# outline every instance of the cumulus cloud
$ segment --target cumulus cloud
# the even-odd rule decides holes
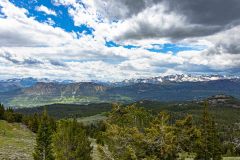
[[[99,12],[106,17],[111,20],[121,20],[126,19],[133,16],[134,15],[136,15],[141,12],[147,8],[159,3],[161,1],[153,0],[130,0],[132,1],[127,0],[123,0],[119,1],[115,0],[106,0],[103,2],[100,0],[94,0],[94,3],[96,7]]]
[[[7,18],[0,18],[0,45],[1,47],[6,46],[10,46],[8,47],[15,46],[23,47],[30,46],[54,46],[63,45],[69,43],[72,39],[73,35],[65,32],[63,29],[59,28],[53,28],[53,27],[48,25],[48,24],[41,23],[37,21],[33,18],[29,18],[27,15],[28,11],[22,8],[19,8],[15,6],[7,0],[2,0],[0,4],[3,8],[2,11],[6,17]]]
[[[44,12],[45,14],[57,16],[56,12],[53,10],[48,9],[46,6],[41,5],[41,6],[36,7],[36,10],[40,12]]]
[[[240,2],[235,0],[231,0],[227,1],[221,0],[218,1],[214,0],[198,0],[194,1],[190,0],[185,0],[181,1],[181,3],[177,0],[135,0],[129,1],[125,0],[121,1],[113,0],[108,0],[104,2],[104,3],[98,0],[95,0],[96,8],[106,16],[110,19],[116,19],[124,21],[118,29],[124,27],[123,32],[121,29],[117,36],[121,40],[133,39],[156,38],[163,38],[165,37],[175,39],[182,39],[192,37],[199,37],[204,36],[211,35],[218,32],[239,24],[240,20]],[[227,13],[225,10],[226,8],[230,8]]]
[[[123,1],[109,0],[104,1],[96,0],[82,0],[81,3],[77,0],[52,0],[53,4],[57,6],[62,5],[67,8],[67,13],[71,16],[75,26],[85,25],[89,27],[93,28],[93,33],[89,35],[80,33],[75,30],[68,32],[62,28],[53,26],[54,21],[48,17],[47,22],[40,22],[30,15],[28,10],[17,6],[7,0],[0,1],[2,18],[0,16],[0,75],[6,77],[26,77],[31,76],[39,78],[46,77],[52,79],[71,79],[79,81],[97,80],[110,81],[119,81],[128,78],[153,77],[161,75],[181,73],[232,73],[239,74],[240,66],[240,49],[238,44],[240,40],[240,27],[238,23],[239,19],[239,2],[235,0],[224,1],[186,0],[180,2],[176,0],[121,0]],[[199,50],[182,51],[175,54],[171,53],[163,53],[151,52],[147,49],[152,48],[157,50],[156,46],[160,47],[165,43],[176,43],[183,46],[204,46]],[[117,47],[108,47],[105,45],[106,41],[114,41],[120,45]],[[45,9],[44,13],[57,16],[56,12]],[[224,6],[231,7],[228,13],[222,12]],[[139,47],[128,49],[123,45],[137,45]]]
[[[232,28],[219,33],[206,38],[207,39],[215,44],[213,46],[209,48],[208,52],[210,53],[208,54],[226,54],[224,53],[231,54],[240,54],[240,48],[239,44],[240,38],[240,25],[239,25]]]
[[[139,14],[128,19],[119,25],[116,29],[117,34],[112,37],[118,41],[128,39],[138,39],[159,38],[182,39],[190,37],[197,37],[205,35],[208,35],[217,31],[220,29],[218,26],[211,26],[207,27],[200,24],[193,24],[189,23],[186,17],[173,12],[167,12],[165,6],[161,3],[150,8],[148,8]]]

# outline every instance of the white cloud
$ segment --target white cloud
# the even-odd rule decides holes
[[[36,10],[40,12],[43,12],[49,15],[52,15],[57,16],[56,12],[53,10],[49,9],[45,6],[41,5],[41,6],[36,7]]]
[[[152,6],[122,21],[115,22],[111,22],[108,18],[100,16],[95,1],[82,1],[86,4],[85,8],[74,0],[55,0],[55,5],[71,5],[69,13],[73,18],[75,25],[87,24],[95,29],[94,36],[82,34],[80,39],[77,38],[79,33],[71,32],[67,32],[60,28],[51,26],[51,19],[46,23],[40,23],[33,18],[27,16],[28,12],[26,9],[19,8],[15,6],[7,0],[1,0],[0,4],[3,13],[6,18],[0,18],[0,75],[6,77],[26,77],[31,76],[40,78],[45,77],[53,79],[57,79],[92,80],[98,80],[117,81],[131,78],[150,77],[175,73],[202,72],[204,68],[206,72],[231,70],[240,66],[240,54],[236,54],[240,35],[238,26],[211,36],[195,38],[187,38],[176,42],[183,44],[202,45],[206,47],[203,51],[183,51],[175,55],[171,54],[155,53],[149,52],[144,48],[151,48],[152,44],[171,43],[171,39],[155,37],[123,40],[123,36],[130,32],[137,35],[139,24],[152,24],[151,28],[155,28],[158,34],[164,34],[172,29],[190,29],[196,27],[189,24],[183,16],[172,13],[166,14],[164,7],[160,4],[157,6]],[[123,47],[115,47],[109,48],[105,46],[105,39],[110,40],[118,39],[120,44],[130,44],[139,45],[141,48],[127,49]],[[233,48],[233,50],[228,49]]]
[[[52,0],[53,4],[57,6],[60,5],[72,5],[76,3],[76,0]]]
[[[96,28],[96,26],[98,23],[100,18],[95,9],[92,3],[88,3],[92,1],[86,1],[87,3],[83,6],[82,4],[76,3],[73,4],[73,8],[70,8],[69,10],[69,14],[72,16],[76,26],[83,25],[88,25],[90,27]]]

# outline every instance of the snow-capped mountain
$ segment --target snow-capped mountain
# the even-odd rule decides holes
[[[4,80],[0,80],[0,83],[13,83],[22,85],[24,87],[28,87],[34,85],[39,82],[48,83],[59,83],[64,84],[73,83],[76,81],[70,80],[51,80],[47,78],[41,78],[39,79],[35,78],[30,77],[26,78],[16,78]]]
[[[227,80],[231,79],[236,80],[240,80],[240,77],[234,76],[213,75],[197,75],[177,74],[175,75],[162,76],[147,78],[131,79],[127,79],[123,81],[119,82],[107,82],[96,80],[88,81],[90,82],[98,84],[107,85],[129,85],[138,83],[142,83],[159,84],[169,82],[201,82],[208,81],[223,80]],[[0,80],[0,83],[14,84],[18,84],[20,86],[25,87],[29,87],[34,85],[39,82],[48,83],[71,84],[70,83],[84,82],[83,81],[63,80],[51,80],[47,78],[43,78],[39,79],[30,77],[28,78],[16,78],[5,80]]]
[[[135,79],[125,80],[119,83],[115,83],[118,84],[127,84],[142,83],[159,84],[169,82],[200,82],[209,81],[233,79],[233,80],[240,79],[240,77],[235,76],[231,76],[215,75],[190,75],[183,74],[179,75],[174,75],[162,76],[149,78],[143,79]]]
[[[99,81],[87,82],[59,81],[55,80],[27,78],[28,79],[13,79],[4,81],[0,81],[0,102],[1,102],[9,106],[19,106],[23,107],[30,106],[37,106],[55,103],[71,103],[76,104],[101,103],[105,102],[110,103],[115,102],[128,103],[144,99],[147,100],[172,101],[182,101],[195,99],[199,99],[219,94],[223,94],[233,96],[239,98],[240,92],[240,78],[233,76],[207,75],[194,76],[192,75],[170,75],[168,76],[157,77],[142,79],[132,79],[117,83],[111,82],[108,83]]]

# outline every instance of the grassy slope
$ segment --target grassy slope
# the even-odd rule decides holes
[[[8,159],[29,160],[33,159],[32,154],[34,146],[35,140],[35,135],[23,125],[15,123],[13,124],[8,123],[5,121],[0,121],[0,159]]]

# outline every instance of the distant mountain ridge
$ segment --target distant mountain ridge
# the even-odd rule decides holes
[[[15,79],[4,81],[0,81],[0,101],[8,106],[19,107],[31,107],[44,105],[58,103],[78,104],[101,103],[110,103],[115,102],[128,103],[141,100],[175,101],[181,101],[204,98],[218,94],[225,94],[240,98],[240,78],[236,77],[230,77],[214,75],[206,76],[176,75],[171,75],[169,76],[159,77],[144,79],[133,79],[120,82],[85,82],[63,81],[51,81],[47,79],[41,80],[32,78],[22,79]]]
[[[186,82],[186,81],[190,82],[209,81],[215,80],[232,79],[240,79],[240,76],[234,76],[216,75],[218,74],[212,75],[201,75],[181,74],[176,74],[174,75],[160,76],[147,78],[127,79],[122,81],[116,82],[107,82],[94,80],[88,81],[83,81],[65,80],[61,80],[57,79],[53,80],[46,78],[42,78],[40,79],[31,77],[25,78],[17,78],[2,80],[0,80],[0,83],[20,83],[24,85],[25,86],[29,86],[33,85],[38,82],[51,83],[51,82],[56,83],[67,84],[71,83],[86,82],[101,83],[105,84],[124,83],[160,83],[168,81],[181,82]]]
[[[240,79],[240,77],[236,76],[232,76],[214,75],[197,75],[183,74],[179,75],[177,74],[175,75],[161,76],[149,78],[135,79],[125,80],[121,82],[116,82],[119,83],[127,84],[140,83],[148,83],[157,84],[169,82],[202,82],[206,81],[223,80],[227,80],[231,79],[232,80],[236,80]]]
[[[1,88],[0,92],[10,91],[14,90],[18,90],[18,89],[31,87],[37,84],[38,83],[42,82],[43,83],[57,83],[64,84],[75,83],[75,81],[69,80],[52,80],[45,78],[40,79],[29,77],[27,78],[16,78],[4,80],[0,80],[0,88]]]

